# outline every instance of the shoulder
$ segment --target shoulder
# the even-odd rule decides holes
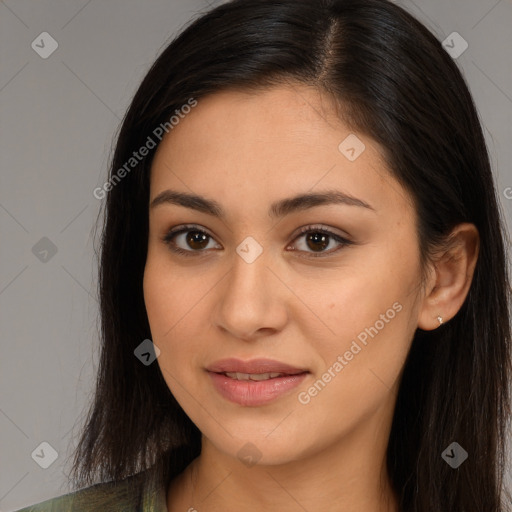
[[[144,489],[146,470],[117,482],[99,483],[85,488],[20,509],[14,512],[104,512],[114,511],[133,512],[145,509],[145,504],[150,500],[161,499],[163,490],[150,496]]]

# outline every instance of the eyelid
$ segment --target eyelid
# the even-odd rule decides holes
[[[309,224],[299,228],[292,233],[291,237],[295,240],[299,236],[306,233],[311,232],[322,232],[334,237],[338,237],[348,242],[351,241],[348,233],[341,231],[335,231],[335,228],[327,227],[322,224]]]
[[[170,237],[186,231],[197,231],[202,232],[212,238],[216,237],[210,233],[207,229],[200,225],[196,224],[182,224],[169,229],[163,236],[163,240],[169,239]]]

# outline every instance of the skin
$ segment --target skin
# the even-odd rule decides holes
[[[283,511],[399,511],[385,466],[385,456],[401,372],[416,328],[436,329],[440,314],[445,323],[458,312],[468,292],[478,252],[478,233],[472,224],[461,224],[454,229],[452,246],[431,264],[422,287],[415,211],[410,197],[388,171],[377,143],[341,122],[329,97],[303,85],[285,84],[252,93],[230,90],[199,99],[197,106],[162,140],[153,162],[150,181],[150,202],[166,189],[197,194],[218,202],[227,215],[223,219],[169,202],[150,208],[150,230],[144,280],[144,296],[154,344],[161,350],[157,361],[171,392],[202,433],[202,453],[168,486],[167,503],[168,511],[275,510]],[[246,360],[266,356],[310,371],[304,382],[297,388],[264,406],[244,406],[227,401],[214,389],[204,367],[226,356]],[[268,212],[271,203],[294,195],[336,189],[368,203],[372,209],[344,204],[320,205],[273,219]],[[307,404],[299,403],[298,394],[308,390],[346,352],[359,333],[372,326],[396,303],[403,306],[331,380]],[[191,223],[209,233],[204,243],[187,244],[186,232],[174,238],[175,245],[190,252],[190,257],[176,254],[161,240],[171,228]],[[297,230],[310,224],[333,231],[354,243],[344,246],[329,237],[327,247],[310,242]],[[365,150],[352,162],[337,147],[351,133],[365,143]],[[252,236],[264,251],[250,264],[235,250],[247,236]],[[256,465],[247,466],[236,454],[249,442],[256,446],[260,457]]]

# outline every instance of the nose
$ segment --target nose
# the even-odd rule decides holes
[[[231,269],[221,285],[216,288],[214,322],[217,327],[238,339],[248,341],[273,334],[282,330],[288,320],[288,313],[286,305],[289,293],[286,288],[277,276],[276,265],[272,265],[271,256],[264,250],[254,261],[246,260],[235,252]]]

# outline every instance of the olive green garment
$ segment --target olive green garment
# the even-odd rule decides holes
[[[20,509],[14,512],[154,512],[167,512],[166,499],[166,489],[153,487],[142,490],[141,484],[149,469],[118,482],[99,483],[86,488]]]

